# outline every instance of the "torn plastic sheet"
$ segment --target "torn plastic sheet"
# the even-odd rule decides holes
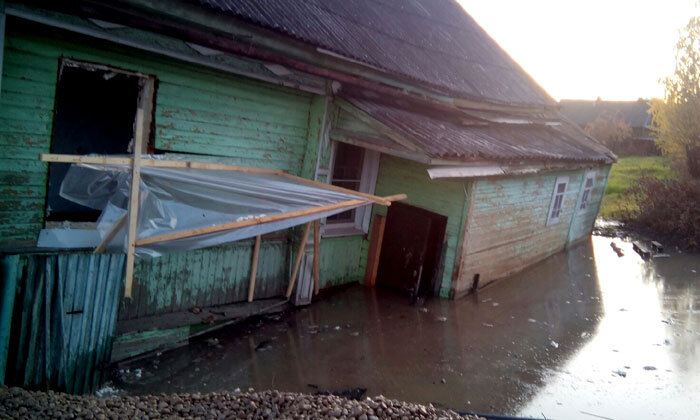
[[[141,170],[140,205],[136,235],[138,239],[301,210],[353,200],[362,200],[359,204],[314,214],[247,226],[235,229],[135,247],[137,256],[157,257],[167,252],[202,248],[262,235],[333,215],[372,202],[363,197],[323,188],[293,180],[276,174],[221,170],[166,168],[143,166]],[[122,217],[127,213],[131,174],[131,166],[73,164],[70,168],[61,186],[60,195],[64,198],[91,208],[102,210],[96,226],[101,238],[105,238]],[[105,249],[109,252],[126,252],[128,223],[124,222]]]

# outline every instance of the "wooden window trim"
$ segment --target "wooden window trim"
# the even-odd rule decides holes
[[[546,225],[551,226],[556,224],[560,222],[561,218],[561,213],[563,209],[564,201],[569,183],[569,176],[561,176],[557,177],[555,181],[550,204],[547,215],[547,221]],[[559,203],[559,210],[558,214],[554,218],[552,215],[554,211],[558,196],[561,196],[561,200]],[[560,193],[558,191],[558,186],[564,183],[564,191]]]
[[[362,235],[368,232],[370,223],[373,205],[367,205],[355,209],[355,221],[346,223],[328,223],[324,218],[324,224],[323,237],[334,237],[358,235]],[[378,175],[379,161],[380,153],[375,151],[364,148],[364,154],[362,172],[359,192],[370,194],[374,194]],[[331,150],[328,183],[332,185],[335,160],[338,144],[339,143],[333,140]]]
[[[582,181],[581,187],[581,191],[579,199],[577,202],[577,214],[582,214],[586,213],[589,208],[589,203],[590,205],[593,190],[595,186],[596,171],[588,171],[585,175]],[[587,182],[590,178],[591,182],[591,187],[589,188],[586,187]],[[588,194],[586,196],[586,190],[588,190]]]

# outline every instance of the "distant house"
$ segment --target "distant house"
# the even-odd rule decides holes
[[[648,101],[640,98],[636,101],[605,101],[600,99],[596,100],[576,100],[562,99],[560,103],[562,114],[583,128],[600,117],[604,117],[619,113],[632,130],[633,135],[622,144],[622,152],[626,154],[649,155],[656,155],[660,153],[654,142],[657,138],[651,128],[652,116],[649,112],[650,107]]]
[[[3,34],[0,110],[0,214],[3,267],[18,284],[5,294],[0,329],[12,344],[6,371],[12,383],[88,392],[96,386],[103,364],[160,348],[246,313],[228,307],[264,304],[285,294],[300,236],[293,228],[262,236],[254,302],[247,304],[254,241],[250,240],[137,260],[132,297],[123,298],[124,254],[93,254],[89,242],[56,249],[36,248],[38,236],[59,229],[96,230],[97,213],[64,201],[60,191],[66,167],[39,161],[39,153],[116,155],[131,153],[136,103],[148,105],[145,153],[287,171],[293,175],[380,196],[406,193],[409,199],[392,205],[363,207],[324,219],[320,245],[321,289],[357,282],[390,288],[399,292],[457,298],[590,237],[615,155],[559,114],[557,103],[505,53],[455,1],[351,0],[126,0],[118,2],[77,0],[72,2],[0,1]]]

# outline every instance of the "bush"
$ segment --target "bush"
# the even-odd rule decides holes
[[[695,249],[700,248],[700,182],[689,179],[678,180],[672,179],[659,179],[647,176],[639,179],[636,185],[632,188],[631,193],[635,196],[636,208],[627,210],[625,217],[625,221],[670,237],[681,242],[684,247]]]

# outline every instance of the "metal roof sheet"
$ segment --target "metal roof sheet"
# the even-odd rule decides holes
[[[461,96],[505,103],[553,105],[554,101],[455,1],[450,0],[193,0],[220,13],[228,14],[344,56],[417,81],[442,93],[449,92]]]
[[[527,160],[542,161],[557,160],[574,161],[613,162],[616,158],[612,152],[588,136],[579,128],[564,120],[551,124],[534,123],[530,124],[515,124],[484,122],[480,123],[469,123],[469,114],[447,115],[443,112],[431,112],[410,110],[396,105],[364,98],[348,97],[346,100],[378,121],[404,136],[421,149],[431,158],[461,161],[480,160]]]

